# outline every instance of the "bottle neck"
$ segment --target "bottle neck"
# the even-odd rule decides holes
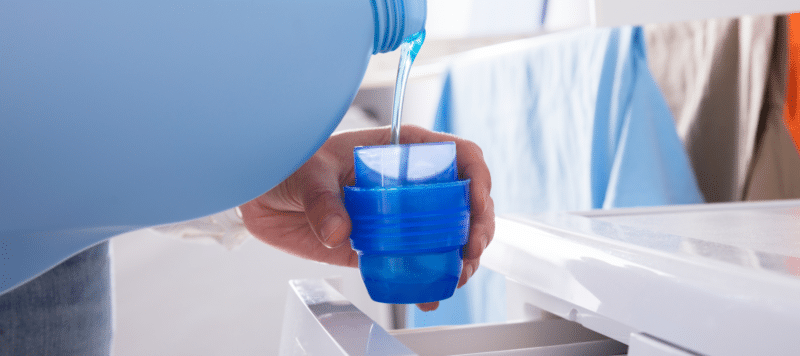
[[[399,47],[403,40],[414,34],[423,30],[425,25],[427,4],[425,0],[370,0],[373,8],[373,12],[375,23],[375,33],[373,50],[373,54],[389,52],[394,50]]]

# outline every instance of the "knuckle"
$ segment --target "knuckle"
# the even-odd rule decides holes
[[[466,152],[474,159],[478,160],[482,160],[483,156],[483,152],[481,148],[474,142],[470,140],[465,139],[464,138],[462,142],[460,143],[464,145],[464,147]]]
[[[470,146],[477,154],[482,160],[484,156],[484,154],[482,148],[476,143],[472,141],[469,141],[470,145]]]
[[[306,191],[304,202],[304,207],[307,209],[324,209],[328,206],[330,201],[334,198],[333,194],[328,190],[322,187],[316,187]]]

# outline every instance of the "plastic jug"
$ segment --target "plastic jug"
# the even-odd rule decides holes
[[[0,293],[36,275],[82,249],[111,236],[139,227],[192,219],[234,207],[260,195],[287,177],[320,147],[343,117],[361,82],[371,54],[395,50],[405,38],[423,29],[426,15],[426,0],[112,0],[3,0],[0,4],[0,170],[0,244],[7,253],[10,271],[0,276]]]

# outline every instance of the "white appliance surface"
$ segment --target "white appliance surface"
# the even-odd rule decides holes
[[[645,336],[686,351],[715,355],[759,354],[786,355],[800,354],[800,340],[795,332],[800,328],[800,200],[771,202],[713,204],[649,208],[602,210],[580,213],[566,213],[498,219],[495,238],[481,259],[484,265],[529,288],[528,298],[535,306],[628,344]]]

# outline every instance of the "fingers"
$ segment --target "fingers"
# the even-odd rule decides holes
[[[465,250],[465,259],[478,259],[493,238],[495,227],[494,203],[490,195],[491,191],[491,177],[487,166],[484,161],[482,152],[478,146],[470,141],[463,145],[461,157],[468,156],[465,160],[459,159],[460,166],[463,167],[462,174],[465,178],[471,179],[470,188],[470,205],[471,210],[470,225],[470,238]]]
[[[467,282],[476,272],[480,265],[480,258],[476,258],[472,259],[464,259],[463,262],[462,272],[458,283],[456,288],[460,288],[467,283]]]
[[[427,312],[432,311],[437,309],[439,305],[438,301],[434,302],[423,303],[417,304],[417,307],[424,312]]]
[[[489,207],[491,187],[492,185],[490,172],[484,160],[482,151],[474,142],[466,141],[459,146],[457,142],[457,153],[458,157],[459,173],[462,179],[470,179],[471,202],[475,208],[472,213],[482,214],[486,212]]]
[[[343,245],[348,239],[351,229],[351,223],[342,201],[341,190],[339,184],[337,166],[335,162],[331,162],[322,155],[312,157],[298,172],[298,187],[308,222],[319,240],[327,247],[334,248]]]
[[[472,204],[471,208],[470,227],[470,235],[468,243],[465,247],[464,254],[464,259],[478,259],[486,248],[491,242],[494,236],[495,226],[495,221],[494,204],[491,197],[485,195],[486,200],[484,204],[485,208],[479,207],[479,204]],[[473,203],[477,199],[474,193],[471,194]],[[485,209],[481,212],[478,212],[482,209]]]

